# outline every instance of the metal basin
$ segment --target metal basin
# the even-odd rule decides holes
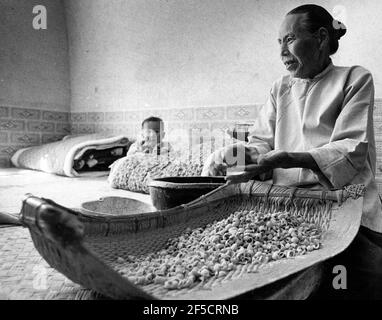
[[[198,176],[194,177],[166,177],[154,179],[148,183],[151,199],[154,206],[159,210],[169,209],[180,205],[188,203],[212,191],[226,183],[224,177],[205,177]]]
[[[120,197],[105,197],[98,200],[86,202],[82,203],[80,211],[85,215],[94,216],[103,216],[107,215],[112,216],[117,216],[130,215],[142,213],[155,211],[155,208],[149,204],[143,202],[138,200],[128,198]]]

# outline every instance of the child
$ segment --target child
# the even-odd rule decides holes
[[[142,122],[142,128],[141,133],[136,142],[132,144],[127,153],[129,155],[141,152],[142,153],[160,155],[166,155],[172,151],[172,147],[168,142],[164,142],[163,139],[165,135],[164,128],[164,124],[163,120],[157,117],[149,117]]]

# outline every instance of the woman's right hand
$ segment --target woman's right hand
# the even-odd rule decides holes
[[[227,165],[224,163],[222,150],[221,149],[214,152],[209,156],[208,157],[205,162],[203,168],[201,175],[204,176],[224,176],[226,175]]]
[[[256,163],[256,161],[258,154],[254,152],[241,143],[237,143],[225,147],[214,152],[206,159],[202,172],[202,176],[222,176],[227,174],[227,168],[232,167],[240,166],[244,166],[247,164],[251,164]]]

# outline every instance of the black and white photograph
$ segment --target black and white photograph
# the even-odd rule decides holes
[[[248,301],[282,300],[330,301],[382,300],[382,0],[0,0],[0,301],[49,300],[133,301],[130,311],[137,319],[224,316],[234,318],[243,317],[245,310],[252,308]]]

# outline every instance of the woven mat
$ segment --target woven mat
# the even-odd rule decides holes
[[[12,300],[16,299],[29,300],[97,300],[105,298],[91,290],[87,290],[74,283],[48,265],[35,248],[31,239],[28,229],[20,227],[0,228],[0,300],[8,299]]]
[[[48,265],[35,248],[32,242],[28,229],[20,227],[9,227],[2,226],[0,232],[0,300],[104,300],[109,299],[91,290],[85,289],[71,281]],[[304,297],[301,298],[306,298],[302,289],[302,285],[310,288],[307,283],[316,276],[317,268],[312,268],[295,278],[290,285],[291,277],[271,286],[260,295],[257,295],[256,299],[281,299],[285,299],[296,298],[296,293]],[[254,299],[250,295],[243,298],[245,299]],[[299,288],[298,293],[294,287]]]

